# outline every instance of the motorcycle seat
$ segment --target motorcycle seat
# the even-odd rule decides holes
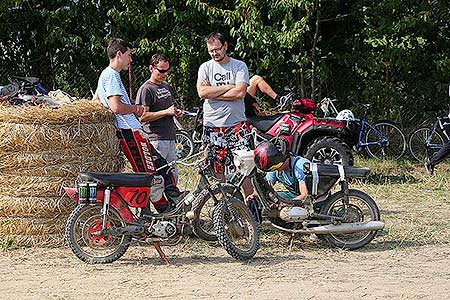
[[[362,167],[344,166],[344,172],[346,178],[366,178],[370,172],[370,168]],[[340,174],[337,165],[321,164],[317,164],[318,168],[317,169],[319,177],[322,176],[332,177],[339,178]],[[303,169],[306,174],[311,174],[311,167],[310,163],[305,163]]]
[[[120,186],[131,187],[151,187],[152,185],[154,175],[147,173],[104,173],[86,172],[82,172],[78,175],[81,181],[92,181],[97,183],[103,186],[111,186],[116,187]]]
[[[247,119],[251,125],[264,132],[266,132],[285,114],[283,113],[277,113],[277,114],[269,116],[251,116],[247,117]]]

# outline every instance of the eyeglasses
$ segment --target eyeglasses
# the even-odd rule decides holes
[[[214,54],[219,52],[223,49],[224,45],[223,44],[220,48],[208,50],[209,55],[210,54]]]
[[[163,73],[167,73],[170,69],[171,68],[165,69],[161,69],[154,66],[153,65],[154,69],[155,69],[160,73],[165,74]]]

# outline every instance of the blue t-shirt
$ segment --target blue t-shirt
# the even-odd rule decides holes
[[[284,186],[295,193],[299,193],[299,184],[306,182],[305,181],[305,175],[303,171],[303,166],[306,162],[310,161],[300,156],[295,156],[291,158],[291,164],[289,170],[281,171],[274,171],[266,173],[266,179],[269,183],[273,185],[277,182],[281,182]]]
[[[119,72],[118,72],[109,66],[103,70],[100,76],[98,81],[97,92],[100,99],[102,103],[105,107],[109,108],[108,97],[116,95],[119,95],[122,103],[127,104],[131,104],[131,102],[121,80]],[[141,124],[133,113],[129,114],[115,114],[115,127],[122,129],[141,129]]]

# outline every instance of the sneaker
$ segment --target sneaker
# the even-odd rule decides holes
[[[158,213],[160,214],[169,212],[171,209],[171,208],[168,202],[164,203],[166,204],[160,205],[154,205],[155,208]]]
[[[434,166],[432,165],[428,162],[427,161],[424,165],[424,166],[426,170],[428,175],[432,176],[434,173]]]

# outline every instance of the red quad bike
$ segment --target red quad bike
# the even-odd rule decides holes
[[[199,173],[205,183],[202,193],[197,197],[189,194],[169,212],[165,213],[139,216],[138,212],[148,204],[151,193],[157,191],[157,186],[163,186],[161,177],[156,175],[143,173],[94,173],[86,172],[78,174],[78,188],[64,188],[68,196],[78,204],[69,217],[67,222],[65,235],[70,248],[77,257],[88,263],[109,263],[118,259],[125,253],[133,239],[148,244],[153,244],[164,262],[169,265],[169,261],[161,249],[160,245],[174,245],[181,241],[184,235],[189,234],[193,231],[198,235],[207,234],[200,219],[200,211],[205,203],[211,198],[220,206],[221,213],[219,218],[215,219],[215,226],[220,229],[222,245],[230,255],[239,260],[247,260],[254,256],[259,247],[259,238],[258,227],[246,205],[240,200],[228,194],[220,183],[210,184],[205,174],[211,168],[198,164]]]
[[[290,104],[292,109],[288,112],[283,112],[268,116],[257,116],[247,117],[250,124],[260,130],[259,134],[268,139],[275,137],[279,134],[280,128],[284,133],[289,132],[288,136],[283,134],[283,138],[287,141],[287,146],[292,154],[302,156],[315,163],[353,165],[353,156],[350,148],[357,143],[358,124],[357,123],[338,121],[334,118],[320,118],[315,116],[316,106],[313,100],[302,98],[298,99],[293,91],[291,90],[286,96],[282,97],[283,103],[278,103],[281,109],[285,106]]]

